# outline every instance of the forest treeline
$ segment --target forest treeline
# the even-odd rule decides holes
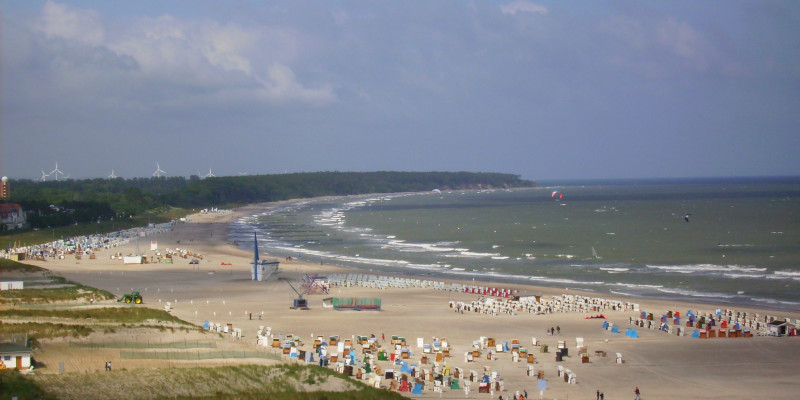
[[[56,227],[74,223],[91,222],[132,216],[161,207],[200,208],[335,195],[429,191],[437,188],[443,190],[526,187],[536,186],[533,181],[523,180],[517,175],[496,173],[448,172],[312,172],[306,173],[201,178],[195,175],[188,178],[182,177],[93,179],[41,182],[29,180],[11,180],[11,202],[20,204],[28,214],[28,221],[32,228]]]

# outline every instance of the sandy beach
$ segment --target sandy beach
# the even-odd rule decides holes
[[[137,290],[144,295],[145,306],[162,309],[170,301],[173,315],[201,326],[206,321],[232,325],[243,330],[243,341],[256,347],[256,333],[260,325],[270,327],[273,336],[292,334],[302,337],[308,350],[316,336],[349,338],[375,335],[384,348],[392,352],[391,335],[405,337],[413,356],[406,360],[428,370],[431,364],[421,365],[422,349],[417,347],[417,337],[430,344],[433,338],[446,338],[452,349],[446,364],[481,373],[486,369],[500,373],[506,391],[492,395],[478,392],[478,383],[472,383],[469,398],[504,398],[526,390],[530,398],[539,398],[536,377],[527,375],[529,365],[544,372],[548,388],[543,394],[544,399],[594,399],[598,390],[608,399],[634,399],[634,388],[639,386],[643,399],[752,399],[756,398],[795,399],[800,391],[800,359],[800,337],[698,338],[682,336],[636,326],[639,338],[625,336],[631,317],[639,317],[640,312],[632,310],[571,311],[542,314],[525,313],[488,315],[469,311],[461,313],[450,307],[451,302],[472,303],[481,295],[438,290],[428,287],[398,288],[332,287],[328,295],[314,294],[307,296],[310,310],[301,311],[289,309],[296,295],[284,281],[253,282],[250,277],[252,254],[226,241],[229,220],[265,207],[260,205],[241,208],[232,212],[190,215],[189,222],[175,224],[173,230],[141,239],[140,248],[149,248],[150,241],[157,241],[159,250],[181,248],[203,256],[198,265],[189,263],[192,258],[174,258],[174,264],[123,265],[122,261],[109,257],[115,253],[129,254],[136,251],[136,243],[97,252],[97,259],[67,257],[63,260],[27,261],[84,284],[107,290],[117,295]],[[718,306],[626,297],[554,288],[474,282],[461,283],[541,293],[543,298],[566,295],[595,297],[639,304],[639,309],[659,317],[669,310],[684,313],[689,309],[711,314]],[[498,343],[515,340],[535,355],[536,363],[514,362],[510,352],[496,353],[492,360],[487,359],[485,350],[474,362],[467,362],[464,355],[481,336],[495,338]],[[298,287],[304,274],[370,273],[365,271],[281,259],[280,276]],[[382,303],[381,311],[336,311],[322,306],[323,297],[378,297]],[[735,311],[798,319],[799,314],[739,307]],[[602,329],[603,320],[584,317],[602,313],[611,324],[618,324],[620,334]],[[554,358],[559,339],[564,341],[570,353],[559,362]],[[576,338],[582,338],[590,360],[584,364],[577,353]],[[558,365],[573,371],[576,383],[570,384],[558,375]],[[444,390],[442,398],[465,398],[464,390]],[[405,394],[410,397],[439,398],[441,394],[426,390],[422,395]],[[540,353],[540,347],[532,344],[533,337],[550,348],[549,353]],[[548,336],[547,329],[558,326],[561,332]],[[616,353],[621,353],[624,363],[616,363]],[[380,362],[382,368],[391,368],[388,362]],[[435,279],[449,284],[457,280]]]

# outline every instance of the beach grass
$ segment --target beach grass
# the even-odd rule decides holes
[[[48,393],[39,386],[34,380],[22,375],[15,370],[0,370],[0,400],[9,400],[16,398],[21,400],[30,399],[40,399],[44,400],[57,399],[58,397],[52,393]]]
[[[173,323],[181,325],[195,326],[192,324],[182,320],[162,310],[158,310],[144,307],[130,306],[125,307],[108,307],[87,309],[71,310],[37,309],[18,309],[20,308],[0,310],[0,316],[4,317],[21,318],[49,318],[70,319],[84,321],[89,321],[123,323],[143,323],[147,321],[153,321]]]
[[[7,259],[0,258],[0,271],[7,273],[15,272],[18,273],[45,273],[50,272],[44,268],[15,261]]]
[[[49,303],[61,301],[68,301],[87,300],[93,298],[96,300],[106,300],[115,299],[114,295],[107,291],[91,288],[79,285],[54,288],[43,288],[14,290],[4,291],[0,292],[0,304],[7,303],[26,303],[30,304],[43,303]]]
[[[119,393],[137,393],[137,399],[159,399],[163,398],[178,399],[325,399],[331,400],[348,399],[403,399],[398,394],[369,387],[359,382],[350,380],[328,369],[314,366],[288,365],[283,364],[278,366],[246,365],[215,367],[177,368],[142,370],[115,370],[111,372],[85,373],[68,373],[61,375],[40,375],[33,378],[40,387],[62,399],[112,398]]]
[[[0,291],[0,304],[9,303],[48,303],[62,301],[88,300],[92,298],[96,300],[108,300],[116,298],[113,294],[107,291],[69,281],[62,277],[52,274],[46,269],[6,259],[0,259],[0,273],[5,276],[16,274],[42,274],[47,280],[46,285],[52,285],[53,287],[32,288],[13,290]],[[17,279],[26,279],[22,277]]]
[[[83,325],[45,322],[35,322],[13,323],[3,322],[0,326],[0,335],[6,336],[9,335],[21,335],[26,334],[30,337],[38,339],[70,337],[85,337],[94,332],[93,328]]]

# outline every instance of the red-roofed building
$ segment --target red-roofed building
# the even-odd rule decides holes
[[[0,225],[5,225],[7,229],[15,229],[24,227],[26,223],[24,212],[19,204],[9,203],[0,204]]]

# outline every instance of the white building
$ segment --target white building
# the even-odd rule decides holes
[[[24,289],[24,281],[4,281],[0,282],[0,290],[13,290]]]
[[[0,343],[0,358],[7,369],[14,368],[20,370],[31,368],[31,353],[34,351],[29,347],[11,343]]]
[[[265,281],[277,279],[277,273],[279,270],[279,261],[276,259],[265,259],[263,260],[258,260],[257,264],[253,266],[251,273],[251,279],[255,281]]]

